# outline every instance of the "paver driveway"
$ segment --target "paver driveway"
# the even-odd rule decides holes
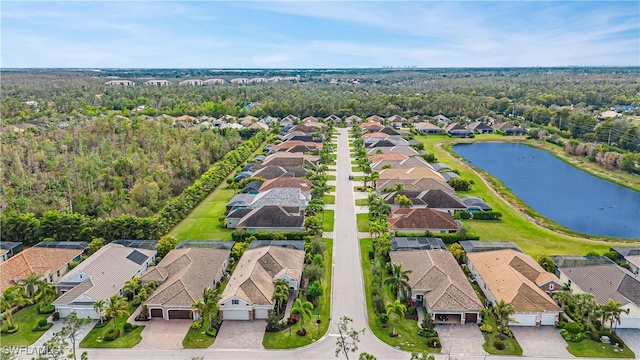
[[[636,354],[636,358],[640,358],[640,329],[617,329],[616,331],[618,335],[632,351]]]
[[[575,357],[566,350],[567,344],[560,334],[559,330],[551,326],[532,327],[516,326],[510,326],[513,334],[523,350],[523,356],[534,357],[546,357],[566,359]]]
[[[264,349],[262,342],[264,336],[266,325],[266,321],[262,320],[244,321],[234,321],[228,320],[223,322],[214,343],[210,348],[219,349]]]
[[[160,349],[164,350],[183,349],[182,342],[189,328],[192,321],[188,319],[176,319],[170,320],[154,319],[145,323],[145,327],[141,333],[142,339],[133,349]]]
[[[460,355],[479,355],[485,353],[483,348],[484,338],[478,326],[470,324],[466,325],[453,325],[437,324],[436,329],[440,338],[442,346],[442,354],[449,353],[453,356]]]

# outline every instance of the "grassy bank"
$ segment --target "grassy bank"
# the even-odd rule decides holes
[[[0,346],[27,346],[32,344],[38,340],[43,335],[45,331],[33,331],[32,329],[37,326],[39,319],[47,319],[48,315],[42,315],[37,313],[38,304],[34,304],[17,311],[12,317],[14,324],[18,326],[18,331],[12,334],[4,333],[0,334]],[[8,326],[6,321],[3,327],[4,329]]]

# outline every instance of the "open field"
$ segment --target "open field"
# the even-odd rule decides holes
[[[425,149],[433,153],[438,158],[438,162],[447,164],[458,170],[462,178],[473,180],[475,183],[470,191],[458,192],[460,196],[469,195],[478,196],[488,202],[493,209],[503,214],[502,221],[494,221],[464,220],[464,224],[473,233],[480,236],[482,240],[507,240],[515,242],[525,251],[535,257],[542,254],[555,255],[584,255],[591,251],[602,253],[610,247],[611,243],[562,234],[534,224],[523,213],[504,201],[486,185],[478,174],[467,165],[456,159],[449,153],[436,145],[438,142],[463,140],[467,142],[479,139],[484,140],[502,140],[509,137],[497,135],[482,135],[474,139],[453,139],[443,136],[422,136],[416,137],[425,144]]]

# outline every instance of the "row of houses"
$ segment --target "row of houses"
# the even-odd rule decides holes
[[[220,78],[204,79],[206,80],[198,79],[188,79],[176,82],[179,85],[204,86],[230,84],[245,84],[268,83],[273,83],[283,81],[299,81],[301,76],[273,76],[275,77],[235,78],[227,80]],[[116,86],[134,86],[139,85],[137,81],[125,79],[117,79],[105,82],[105,85]],[[169,86],[174,84],[170,81],[161,79],[152,79],[141,82],[142,85],[153,86]]]
[[[414,149],[415,141],[402,138],[402,134],[388,125],[383,125],[373,120],[360,124],[361,129],[366,133],[362,136],[372,171],[379,175],[373,185],[378,196],[386,201],[393,208],[387,219],[391,225],[390,229],[401,232],[422,233],[427,230],[433,233],[457,232],[461,227],[461,223],[452,218],[456,211],[486,211],[492,209],[487,203],[476,197],[458,197],[455,191],[447,182],[460,176],[445,164],[435,163],[431,164],[421,157],[421,152]],[[400,196],[407,197],[411,202],[411,207],[403,207],[395,201]]]

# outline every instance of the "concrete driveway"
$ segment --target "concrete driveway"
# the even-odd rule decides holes
[[[473,324],[461,325],[436,324],[436,329],[440,338],[442,346],[442,353],[451,354],[451,356],[483,355],[485,353],[483,348],[484,338],[478,326]]]
[[[617,329],[616,332],[618,335],[632,351],[636,354],[636,358],[640,357],[640,329]]]
[[[262,343],[266,326],[266,321],[262,320],[244,321],[236,321],[228,320],[223,322],[214,343],[210,348],[217,349],[264,349]]]
[[[532,327],[516,326],[510,326],[512,332],[523,350],[523,356],[534,357],[542,357],[559,358],[566,359],[575,357],[566,350],[567,343],[562,337],[559,330],[551,326]]]
[[[141,342],[134,347],[134,349],[160,349],[164,350],[183,349],[182,342],[189,328],[192,321],[188,319],[180,319],[166,320],[153,318],[155,319],[144,323],[145,327],[141,333],[142,338]]]

